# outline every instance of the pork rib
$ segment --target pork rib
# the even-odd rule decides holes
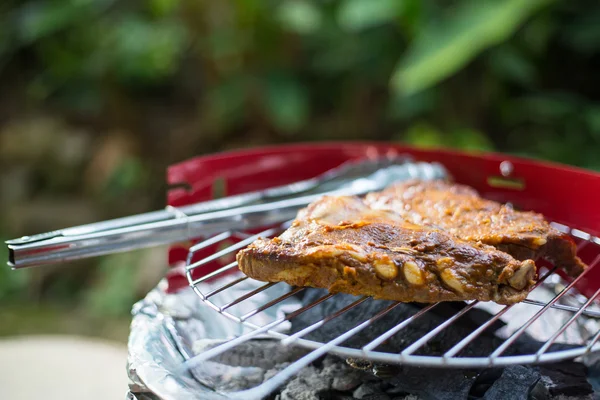
[[[556,265],[565,269],[570,276],[577,276],[587,267],[576,255],[576,246],[571,238],[552,227],[540,213],[516,211],[509,206],[481,198],[475,190],[469,187],[441,180],[435,181],[411,181],[394,185],[380,192],[370,193],[365,199],[370,208],[390,210],[412,223],[444,230],[463,240],[474,243],[481,242],[495,247],[510,254],[515,258],[520,260],[544,258]]]
[[[518,261],[508,254],[485,244],[460,239],[445,231],[408,222],[391,210],[374,210],[363,199],[356,197],[324,197],[300,211],[292,226],[279,237],[272,239],[260,239],[238,253],[237,258],[240,269],[251,278],[271,282],[284,281],[292,285],[326,288],[333,292],[342,292],[404,302],[431,302],[469,300],[494,301],[501,304],[510,304],[523,300],[533,286],[536,270],[532,260]]]

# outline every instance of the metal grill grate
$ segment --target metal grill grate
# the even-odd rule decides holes
[[[377,350],[380,345],[412,324],[418,324],[421,317],[441,303],[427,305],[419,311],[359,348],[345,347],[343,343],[391,312],[402,303],[395,302],[370,315],[345,333],[325,343],[304,339],[308,334],[319,329],[354,308],[367,301],[378,302],[370,297],[361,297],[301,330],[290,335],[277,331],[278,327],[321,303],[335,300],[337,294],[328,294],[262,326],[255,325],[251,319],[271,307],[307,289],[294,287],[286,293],[270,300],[250,311],[235,312],[236,306],[248,299],[277,285],[288,285],[284,283],[257,283],[257,287],[224,304],[217,304],[214,296],[250,279],[237,270],[237,263],[233,262],[198,279],[193,279],[193,272],[201,269],[208,263],[235,252],[251,243],[257,238],[275,236],[289,226],[289,222],[277,228],[269,229],[254,235],[238,232],[225,232],[191,247],[188,254],[186,274],[190,285],[205,304],[226,317],[249,328],[249,332],[200,354],[187,361],[188,368],[218,355],[250,339],[265,335],[281,340],[282,344],[304,346],[312,351],[258,387],[242,393],[247,398],[265,396],[303,368],[327,353],[333,353],[343,357],[365,359],[375,362],[421,366],[471,368],[549,362],[574,358],[599,349],[600,330],[572,348],[554,351],[550,347],[557,342],[569,327],[585,318],[600,319],[600,312],[594,309],[594,301],[600,294],[600,289],[588,299],[578,293],[574,287],[582,279],[600,262],[600,254],[593,259],[588,269],[570,283],[566,283],[555,273],[556,267],[544,269],[537,284],[526,300],[518,304],[505,306],[494,305],[493,316],[457,343],[453,345],[440,356],[420,355],[416,353],[432,339],[457,321],[475,307],[484,305],[477,301],[469,302],[461,309],[404,349],[399,353],[389,353]],[[489,355],[477,357],[461,356],[461,352],[499,319],[509,320],[513,314],[526,312],[535,313],[515,330]],[[550,309],[561,310],[569,315],[563,323],[557,322],[554,330],[537,351],[520,355],[505,355],[506,350],[529,330]],[[560,229],[579,239],[578,252],[590,245],[600,247],[600,239],[585,232],[555,224]],[[191,262],[195,253],[209,246],[227,240],[234,237],[242,240],[199,261]],[[543,285],[557,286],[561,287],[553,298],[547,301],[536,299],[536,289]],[[203,292],[200,284],[216,278],[225,278],[222,285]]]

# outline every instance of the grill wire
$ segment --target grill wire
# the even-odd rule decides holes
[[[288,285],[284,283],[266,283],[225,304],[216,304],[213,297],[244,281],[251,279],[237,270],[237,262],[232,262],[217,270],[197,279],[193,278],[194,270],[200,270],[209,263],[225,256],[231,256],[260,237],[274,237],[289,226],[289,221],[276,228],[268,229],[254,235],[241,232],[225,232],[193,245],[189,250],[186,266],[186,275],[190,285],[203,302],[220,314],[249,328],[249,332],[203,352],[185,362],[185,369],[191,368],[254,338],[266,336],[280,340],[283,345],[298,345],[313,350],[257,387],[241,392],[236,392],[236,397],[251,398],[263,398],[304,368],[325,354],[329,353],[348,358],[366,359],[373,362],[433,367],[473,368],[551,362],[575,358],[600,349],[600,330],[579,346],[565,350],[549,351],[551,347],[569,327],[583,316],[600,320],[600,311],[588,310],[600,294],[600,288],[588,299],[578,293],[574,286],[590,272],[600,261],[600,254],[589,264],[589,268],[567,285],[555,272],[556,266],[544,271],[533,289],[543,285],[550,285],[549,280],[562,283],[562,289],[550,300],[546,302],[528,298],[521,303],[503,306],[488,320],[440,356],[420,355],[416,354],[428,341],[453,324],[477,305],[479,301],[470,301],[460,310],[407,347],[399,353],[388,353],[376,350],[378,346],[413,323],[418,323],[419,318],[436,307],[439,303],[427,305],[419,311],[359,348],[343,347],[343,343],[377,321],[398,306],[400,302],[394,302],[341,335],[325,343],[304,339],[305,336],[340,317],[350,310],[367,301],[378,301],[366,296],[360,297],[355,301],[289,336],[276,328],[312,308],[326,301],[335,301],[336,294],[326,294],[315,301],[262,326],[252,323],[250,319],[268,308],[302,292],[307,288],[293,288],[288,293],[273,299],[250,311],[240,315],[234,311],[236,305],[276,285]],[[475,340],[488,328],[515,307],[521,304],[538,311],[511,334],[490,355],[479,357],[460,357],[461,351]],[[549,309],[561,310],[573,314],[542,345],[536,353],[522,355],[503,355],[508,348],[520,337]],[[586,246],[600,246],[600,239],[580,230],[572,229],[560,224],[553,224],[558,229],[579,239],[578,252]],[[204,248],[227,241],[233,238],[242,240],[196,262],[191,262],[195,254]],[[215,278],[222,278],[228,275],[232,276],[230,281],[205,293],[201,289],[200,284]],[[558,303],[562,300],[569,299],[578,303],[579,307]]]

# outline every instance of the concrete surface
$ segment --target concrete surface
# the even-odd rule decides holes
[[[0,399],[5,400],[59,400],[81,399],[92,400],[126,399],[127,381],[126,367],[127,349],[125,345],[95,339],[69,336],[24,336],[11,338],[0,338]]]

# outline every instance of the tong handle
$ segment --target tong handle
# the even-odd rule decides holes
[[[244,230],[278,224],[294,218],[298,210],[324,195],[362,195],[371,191],[380,190],[395,181],[412,178],[431,179],[448,177],[445,169],[437,163],[403,163],[399,165],[389,160],[369,160],[342,166],[316,178],[259,192],[254,192],[177,208],[169,207],[163,210],[71,228],[13,240],[7,242],[9,253],[8,265],[14,269],[55,263],[184,241],[197,237],[207,237],[227,231]]]
[[[183,241],[195,237],[208,237],[225,231],[250,229],[284,222],[293,218],[299,209],[323,195],[316,194],[275,202],[239,207],[226,210],[189,216],[175,209],[165,211],[173,214],[170,220],[145,223],[116,229],[79,234],[74,236],[55,236],[46,240],[32,241],[23,244],[15,243],[8,243],[9,255],[8,265],[15,269],[32,266],[49,264],[95,256],[115,253]]]
[[[174,216],[187,215],[193,215],[218,211],[255,204],[281,200],[292,197],[317,191],[325,192],[359,177],[367,175],[379,169],[395,164],[401,164],[411,160],[406,155],[346,162],[316,177],[286,185],[274,187],[263,190],[246,193],[184,206],[177,208],[169,206],[164,210],[157,211],[78,226],[10,240],[5,242],[8,246],[24,245],[61,237],[72,237],[94,233],[103,232],[168,220]]]

